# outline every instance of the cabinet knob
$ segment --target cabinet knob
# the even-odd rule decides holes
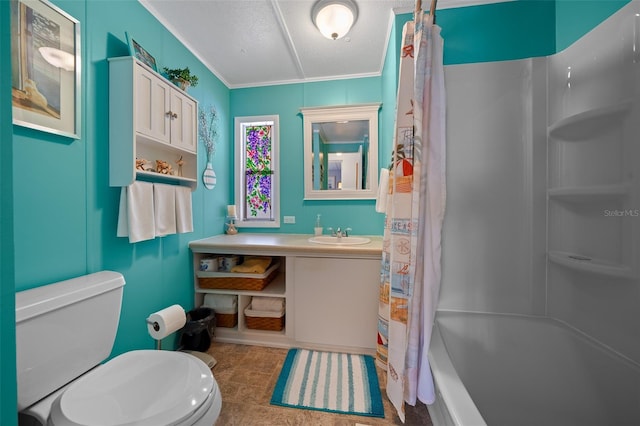
[[[174,119],[178,117],[177,113],[171,112],[173,111],[169,111],[164,114],[168,116],[169,116],[169,117]]]

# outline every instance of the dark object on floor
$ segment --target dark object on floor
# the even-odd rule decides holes
[[[213,309],[205,307],[201,307],[190,311],[186,313],[187,320],[185,325],[182,330],[181,339],[181,346],[185,349],[206,352],[210,345],[214,336],[215,324],[215,315]]]

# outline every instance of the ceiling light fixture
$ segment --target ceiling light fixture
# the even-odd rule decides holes
[[[313,22],[322,34],[327,38],[335,40],[341,38],[347,34],[355,22],[357,18],[358,11],[356,3],[352,0],[318,0],[312,8],[312,18]]]

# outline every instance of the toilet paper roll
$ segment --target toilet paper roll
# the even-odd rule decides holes
[[[186,324],[186,314],[184,310],[181,306],[176,304],[154,313],[147,318],[148,328],[149,333],[154,339],[159,340],[180,329]]]

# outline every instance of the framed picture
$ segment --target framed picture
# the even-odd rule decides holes
[[[129,47],[131,55],[148,66],[152,69],[157,72],[157,67],[156,62],[154,57],[150,54],[127,32],[125,33]]]
[[[11,0],[11,43],[13,123],[22,126],[77,139],[80,139],[81,65],[80,32],[80,22],[46,0]]]

